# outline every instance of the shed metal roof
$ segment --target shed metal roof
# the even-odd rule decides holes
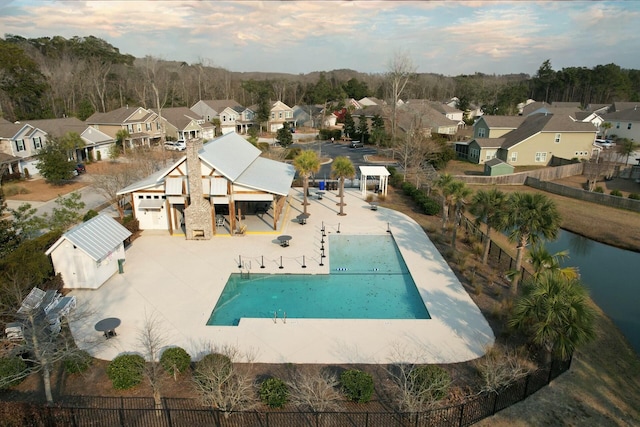
[[[101,214],[89,220],[76,226],[62,235],[45,253],[49,255],[65,240],[70,241],[76,247],[84,252],[95,261],[99,261],[103,259],[116,249],[123,241],[129,237],[132,233],[108,215]]]

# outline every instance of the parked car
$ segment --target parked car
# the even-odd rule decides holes
[[[78,175],[86,172],[86,168],[84,164],[82,163],[78,163],[75,168],[75,170]]]
[[[614,146],[615,146],[615,144],[612,140],[606,139],[596,139],[595,142],[595,144],[604,148],[610,148]]]
[[[176,141],[166,141],[164,145],[164,148],[168,150],[177,151],[182,151],[186,150],[186,144],[184,140],[180,140]]]
[[[365,145],[362,142],[358,141],[352,141],[350,145],[350,148],[361,148]]]

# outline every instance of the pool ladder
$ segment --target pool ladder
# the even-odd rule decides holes
[[[242,268],[240,273],[241,275],[241,279],[249,279],[250,277],[251,261],[245,261],[243,262],[242,263]]]
[[[274,319],[273,317],[274,324],[277,323],[278,315],[278,310],[275,310],[274,313]],[[287,324],[286,323],[286,311],[283,311],[283,315],[282,317],[283,323]]]

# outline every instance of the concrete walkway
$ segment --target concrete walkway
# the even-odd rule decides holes
[[[215,349],[232,348],[236,351],[235,361],[250,361],[264,363],[388,363],[401,361],[423,363],[455,363],[480,357],[494,340],[493,333],[485,319],[439,253],[417,223],[402,213],[382,208],[373,212],[358,190],[346,190],[345,216],[338,216],[339,209],[335,192],[329,192],[320,200],[313,198],[308,208],[310,216],[306,225],[298,224],[295,219],[302,209],[302,189],[291,189],[281,229],[276,231],[249,233],[243,237],[217,236],[208,241],[193,241],[159,232],[144,232],[127,250],[124,274],[117,274],[97,290],[73,290],[79,304],[71,327],[79,346],[98,358],[110,360],[123,352],[144,352],[138,338],[151,318],[167,346],[181,346],[196,359]],[[324,224],[327,233],[358,234],[385,234],[390,229],[431,316],[429,320],[374,320],[296,319],[241,319],[239,326],[206,326],[207,322],[230,274],[240,272],[239,265],[253,273],[290,274],[328,274],[330,261],[327,257],[320,266],[321,228]],[[106,317],[118,317],[122,322],[115,337],[108,340],[94,330],[95,323]],[[289,247],[281,247],[276,239],[281,233],[293,236]]]

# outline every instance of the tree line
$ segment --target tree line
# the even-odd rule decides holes
[[[217,66],[205,58],[193,64],[150,57],[139,58],[123,53],[107,42],[94,36],[65,38],[60,36],[31,38],[8,34],[0,42],[0,116],[10,121],[74,116],[84,120],[95,112],[105,112],[128,105],[139,105],[146,108],[190,107],[201,99],[233,99],[246,106],[263,104],[265,99],[280,100],[288,105],[322,104],[338,109],[342,107],[345,99],[371,96],[392,102],[397,96],[397,83],[386,74],[369,74],[345,69],[296,75],[281,73],[249,73],[233,72]],[[593,67],[569,67],[554,71],[550,61],[546,59],[533,77],[527,74],[491,75],[478,72],[470,75],[447,76],[429,73],[413,73],[402,92],[402,99],[425,99],[445,101],[455,96],[459,98],[459,108],[464,110],[472,105],[481,107],[486,114],[515,114],[517,104],[528,98],[549,102],[575,102],[581,105],[640,100],[640,70],[624,69],[615,64],[597,65]]]

